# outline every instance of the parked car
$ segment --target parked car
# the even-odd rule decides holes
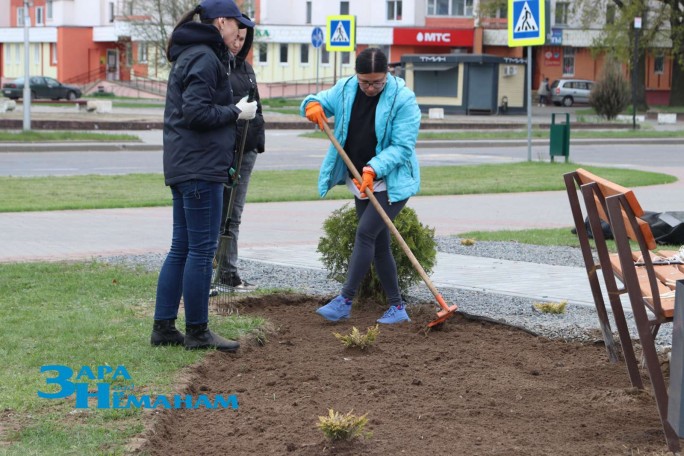
[[[47,99],[57,100],[61,99],[74,100],[82,96],[82,91],[77,87],[63,84],[55,79],[49,77],[37,76],[30,76],[30,87],[32,99],[46,98]],[[2,87],[2,94],[6,97],[13,99],[23,98],[24,82],[24,78],[22,77],[6,83]]]
[[[569,107],[576,103],[588,103],[589,99],[590,93],[594,85],[594,81],[575,79],[560,79],[554,81],[551,86],[551,101],[558,106],[562,105],[568,107]]]

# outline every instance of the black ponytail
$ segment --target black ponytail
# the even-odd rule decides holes
[[[381,49],[377,48],[366,48],[357,56],[355,64],[355,71],[359,74],[382,73],[386,73],[388,70],[388,63],[387,58]]]

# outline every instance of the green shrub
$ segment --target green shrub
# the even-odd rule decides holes
[[[600,116],[604,117],[608,120],[612,120],[626,108],[630,101],[630,93],[629,84],[622,72],[619,64],[613,60],[607,61],[601,78],[595,85],[590,94],[589,103]]]
[[[355,209],[348,204],[335,211],[324,221],[324,235],[319,241],[317,250],[322,256],[322,261],[328,272],[328,277],[341,283],[345,281],[350,258],[352,253],[358,222]],[[394,220],[394,224],[424,270],[429,274],[432,270],[436,261],[436,243],[434,239],[434,229],[425,226],[420,223],[414,210],[406,206]],[[401,247],[392,235],[392,252],[397,264],[398,279],[401,292],[405,293],[411,286],[422,280]],[[372,266],[369,272],[362,282],[357,292],[356,300],[363,301],[369,300],[384,302],[386,296],[375,271]]]

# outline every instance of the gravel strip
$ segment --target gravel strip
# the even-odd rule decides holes
[[[456,303],[463,312],[496,320],[549,338],[585,342],[599,342],[601,338],[595,309],[591,307],[568,304],[565,313],[558,315],[542,313],[534,309],[532,299],[483,292],[441,287],[440,292],[448,303]],[[438,236],[436,240],[438,250],[446,253],[511,260],[553,265],[585,267],[579,248],[535,246],[511,242],[478,242],[471,246],[462,246],[459,238]],[[243,279],[257,284],[261,289],[290,290],[314,296],[331,296],[340,292],[341,284],[327,278],[327,271],[282,266],[240,259],[239,266],[240,274]],[[99,258],[101,261],[133,267],[142,267],[151,271],[158,271],[165,258],[164,254],[151,254]],[[434,298],[426,286],[422,282],[410,289],[406,297],[407,303],[433,302]],[[661,349],[666,349],[671,345],[672,325],[662,325],[657,342]],[[633,339],[638,339],[636,328],[628,311],[627,317]]]

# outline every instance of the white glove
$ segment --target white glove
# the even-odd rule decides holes
[[[246,120],[250,120],[255,118],[257,109],[257,101],[248,102],[247,100],[248,96],[245,96],[236,104],[237,108],[241,110],[241,112],[238,116],[238,119]]]

